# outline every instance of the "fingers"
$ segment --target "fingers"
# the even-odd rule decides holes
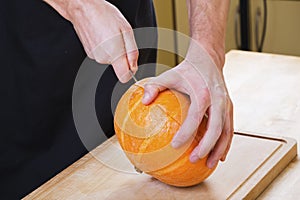
[[[175,85],[174,80],[181,80],[178,78],[180,78],[178,74],[175,70],[170,70],[166,72],[157,77],[151,79],[151,81],[147,83],[144,87],[144,95],[142,101],[143,104],[147,105],[151,103],[157,96],[159,93],[167,88],[174,88]]]
[[[121,55],[113,55],[118,58],[117,59],[113,59],[112,65],[117,76],[120,82],[125,83],[131,79],[131,73],[128,71],[131,70],[134,74],[138,69],[138,63],[137,65],[138,59],[138,55],[139,55],[138,51],[133,32],[133,31],[128,23],[122,31],[121,29],[122,39],[122,43],[117,44],[118,48],[123,48],[123,50],[119,50],[116,52],[125,52]]]
[[[156,98],[159,93],[167,88],[174,89],[185,93],[189,95],[191,99],[191,104],[186,118],[178,131],[175,135],[171,143],[174,148],[178,148],[188,141],[196,132],[208,107],[209,107],[209,118],[207,124],[207,130],[200,142],[190,155],[190,161],[195,162],[209,154],[207,162],[208,167],[213,168],[219,160],[224,160],[229,150],[231,144],[233,133],[233,113],[232,104],[225,89],[218,83],[215,90],[210,92],[207,87],[203,88],[200,80],[195,77],[194,71],[190,71],[182,67],[182,69],[177,67],[170,70],[153,79],[144,86],[144,96],[142,100],[143,104],[149,104]],[[204,89],[208,90],[207,95]],[[188,79],[184,77],[190,77]]]
[[[103,42],[99,45],[93,50],[93,54],[97,62],[101,63],[112,64],[115,72],[120,82],[124,83],[130,80],[131,76],[129,72],[129,68],[134,74],[138,69],[138,55],[139,55],[133,32],[129,24],[121,28],[119,33],[115,35]]]
[[[202,98],[202,101],[197,101],[196,99],[192,98],[191,100],[191,104],[186,118],[184,122],[174,137],[172,141],[172,147],[174,148],[178,148],[184,144],[186,142],[194,135],[198,128],[207,109],[207,102],[205,102],[205,98]],[[193,156],[190,157],[194,157],[194,154]]]
[[[128,63],[128,61],[126,55],[122,55],[122,56],[116,59],[112,64],[114,71],[118,78],[121,83],[125,83],[129,81],[131,78],[131,74],[129,72],[130,67]]]
[[[200,145],[197,145],[191,154],[189,160],[190,158],[190,162],[195,163],[199,160],[198,152],[200,151]]]
[[[71,21],[88,56],[93,59],[102,64],[112,64],[117,76],[121,82],[129,81],[130,77],[127,72],[130,68],[134,74],[137,70],[138,52],[137,45],[136,45],[132,28],[129,23],[119,10],[115,6],[108,2],[104,1],[93,1],[88,6],[89,9],[85,9],[80,14],[72,17]]]
[[[228,154],[228,152],[230,148],[232,141],[232,140],[234,133],[233,131],[226,132],[226,134],[230,136],[227,138],[229,138],[227,142],[227,146],[225,150],[225,152],[224,150],[222,157],[218,160],[225,161]]]
[[[110,52],[112,59],[112,65],[117,76],[120,82],[125,83],[129,81],[132,78],[129,69],[134,73],[138,70],[138,55],[139,55],[138,51],[133,32],[129,24],[126,30],[128,31],[123,31],[121,32],[122,40],[117,40],[121,37],[114,37],[115,43],[112,43],[117,46],[114,48],[114,52]],[[116,49],[116,47],[118,48],[120,49]]]
[[[226,105],[221,102],[212,105],[209,109],[209,118],[207,126],[207,131],[202,139],[200,143],[200,148],[198,154],[199,158],[203,158],[204,157],[212,150],[220,136],[222,132],[224,126],[225,118],[225,106]]]
[[[223,155],[227,154],[226,150],[229,150],[229,148],[232,136],[231,133],[230,133],[225,130],[224,130],[221,135],[212,151],[211,152],[207,161],[207,165],[209,168],[213,168],[218,162],[222,157]]]
[[[127,31],[122,31],[123,39],[127,56],[128,61],[130,68],[133,72],[136,72],[138,68],[138,58],[139,54],[137,46],[135,41],[134,34],[130,26]]]
[[[144,87],[144,95],[142,99],[142,103],[146,105],[150,104],[157,96],[159,93],[160,92],[166,89],[165,87],[155,84],[146,84]]]
[[[131,70],[134,74],[138,69],[138,55],[139,55],[137,47],[135,40],[133,31],[129,24],[126,23],[124,28],[121,29],[122,39],[122,41],[118,43],[117,48],[121,48],[120,49],[114,52],[112,52],[113,58],[112,65],[117,76],[120,82],[125,83],[131,79],[131,73],[128,71]],[[125,52],[121,54],[123,55],[119,55],[118,52]],[[113,54],[116,53],[116,55]]]
[[[233,116],[233,106],[231,101],[229,99],[229,112],[227,114],[225,121],[225,125],[224,130],[226,130],[225,134],[229,135],[229,140],[228,138],[227,146],[221,158],[221,161],[225,161],[227,155],[231,145],[233,136],[234,134]]]
[[[224,161],[228,152],[232,141],[233,133],[233,115],[232,106],[231,104],[228,113],[227,111],[224,127],[222,133],[219,139],[214,148],[211,152],[207,161],[207,166],[211,168],[212,168],[216,165],[219,160]]]

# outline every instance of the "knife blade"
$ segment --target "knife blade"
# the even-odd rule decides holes
[[[129,71],[129,72],[132,78],[135,82],[136,84],[138,81],[133,72],[130,68]]]

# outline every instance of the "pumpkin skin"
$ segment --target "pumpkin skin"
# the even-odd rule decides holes
[[[207,119],[204,117],[198,129],[185,145],[177,149],[172,148],[170,143],[186,117],[190,103],[188,96],[174,90],[167,90],[160,92],[157,98],[149,105],[145,106],[141,101],[144,91],[143,86],[150,79],[143,79],[129,88],[122,97],[119,102],[115,111],[114,124],[115,132],[119,142],[123,150],[130,161],[138,170],[142,171],[167,184],[180,187],[185,187],[198,184],[211,175],[215,168],[211,169],[206,166],[207,156],[194,163],[189,162],[189,157],[192,151],[198,144],[206,130]]]

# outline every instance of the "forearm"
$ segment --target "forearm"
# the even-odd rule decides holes
[[[89,5],[92,5],[94,0],[44,0],[44,2],[45,2],[55,9],[56,11],[66,19],[70,21],[72,21],[72,19],[75,15],[79,16],[83,14],[84,13],[84,9],[88,9]],[[99,2],[101,0],[97,1]]]
[[[71,0],[44,0],[44,2],[46,2],[48,4],[52,7],[65,18],[69,20],[68,7],[69,7],[71,2],[73,1]]]
[[[230,0],[186,0],[187,4],[189,17],[190,31],[191,36],[195,41],[199,43],[205,48],[212,58],[216,64],[220,69],[223,67],[225,60],[225,37],[227,17],[228,13]]]

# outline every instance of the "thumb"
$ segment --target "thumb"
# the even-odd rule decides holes
[[[161,92],[167,89],[168,88],[172,89],[175,85],[174,80],[179,80],[180,77],[178,73],[173,69],[172,69],[165,72],[157,77],[151,78],[144,86],[144,95],[142,99],[142,103],[146,105],[150,104],[158,95]]]

